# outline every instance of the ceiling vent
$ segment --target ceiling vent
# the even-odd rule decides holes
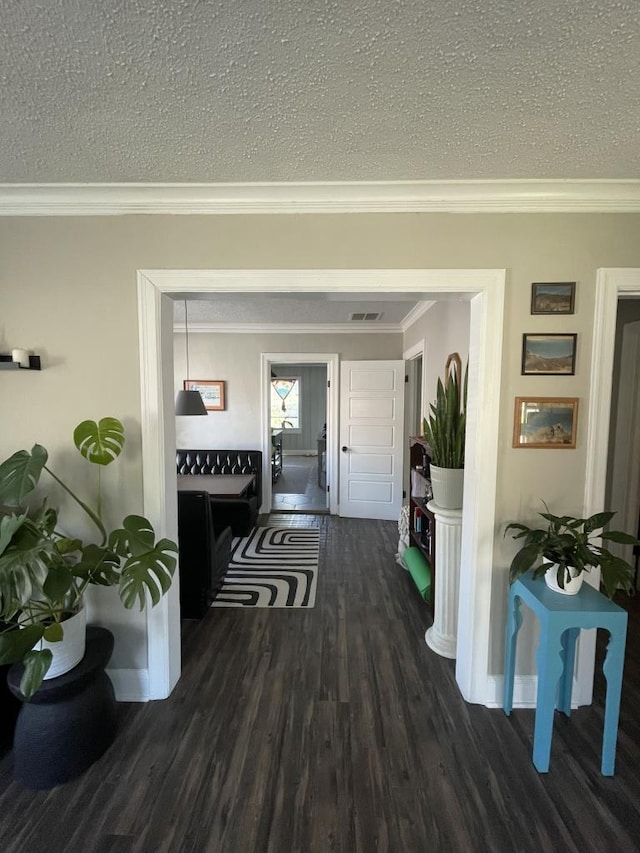
[[[382,316],[382,312],[369,312],[363,313],[357,312],[359,313],[350,313],[350,320],[357,322],[365,321],[367,322],[380,320]]]

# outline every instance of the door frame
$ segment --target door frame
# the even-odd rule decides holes
[[[272,507],[272,486],[270,466],[271,447],[270,398],[269,394],[271,375],[271,365],[276,364],[325,364],[327,373],[327,415],[326,484],[330,487],[328,508],[331,515],[336,515],[338,511],[338,493],[336,479],[337,468],[339,381],[339,357],[337,353],[267,353],[261,353],[261,427],[263,462],[263,500],[262,511],[270,512]]]
[[[174,403],[173,396],[173,338],[169,320],[172,297],[197,293],[236,292],[410,292],[425,295],[452,294],[470,302],[470,354],[466,459],[471,476],[465,478],[458,649],[455,678],[466,701],[487,705],[492,695],[489,671],[491,595],[495,530],[497,471],[506,269],[467,269],[255,270],[138,270],[137,275],[140,345],[141,419],[143,495],[145,512],[161,535],[169,535],[177,530]],[[156,607],[147,609],[148,699],[164,698],[170,694],[180,675],[179,589],[176,582]]]
[[[617,402],[615,421],[615,435],[608,479],[611,485],[607,508],[618,512],[615,525],[616,529],[637,535],[640,512],[640,320],[624,324],[622,331]],[[610,542],[608,547],[613,553],[629,562],[633,562],[633,546],[618,544]]]
[[[612,380],[614,363],[618,299],[622,296],[640,296],[640,268],[601,268],[597,270],[594,315],[594,323],[586,452],[587,464],[584,497],[584,515],[589,516],[605,509],[609,433],[611,417]],[[595,660],[596,630],[582,631],[577,650],[575,674],[576,683],[573,693],[573,704],[583,705],[592,703]],[[586,574],[586,581],[596,588],[599,587],[600,571],[596,569]]]
[[[424,416],[424,409],[426,397],[425,378],[425,352],[426,348],[424,339],[422,339],[411,347],[403,352],[403,359],[405,360],[409,378],[410,393],[406,394],[405,405],[405,416],[407,424],[414,423],[418,414],[421,420]],[[418,406],[415,393],[415,384],[412,380],[415,367],[412,363],[416,361],[419,357],[421,361],[421,371],[420,388],[422,412],[418,412]],[[408,457],[408,442],[407,444],[407,459]]]

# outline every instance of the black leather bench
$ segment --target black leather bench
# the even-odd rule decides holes
[[[245,496],[238,498],[218,497],[210,496],[213,521],[216,528],[230,526],[235,537],[243,537],[249,535],[257,522],[262,495],[262,452],[256,450],[177,449],[176,454],[177,473],[181,475],[198,474],[208,475],[213,474],[253,474],[254,482]]]
[[[222,585],[230,561],[232,541],[232,531],[229,526],[224,525],[216,527],[213,520],[212,508],[208,493],[197,491],[182,491],[178,490],[178,527],[181,617],[186,618],[201,618],[207,611],[212,601]]]

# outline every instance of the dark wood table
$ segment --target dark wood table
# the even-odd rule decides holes
[[[207,491],[211,496],[220,497],[240,497],[246,494],[255,479],[255,474],[215,474],[209,475],[201,474],[187,475],[177,475],[178,490],[185,491]]]

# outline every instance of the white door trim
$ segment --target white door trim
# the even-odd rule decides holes
[[[607,508],[618,513],[613,527],[636,536],[638,527],[640,492],[640,320],[623,325],[618,386],[622,393],[618,393],[618,401],[615,422],[615,435],[613,443],[612,471],[607,473],[610,484],[610,495]],[[621,558],[633,563],[633,546],[609,543],[610,550]]]
[[[271,270],[140,270],[138,276],[141,381],[143,486],[145,513],[164,536],[177,527],[175,506],[169,493],[175,492],[174,426],[173,395],[166,390],[172,386],[173,364],[165,338],[171,343],[171,329],[161,322],[162,294],[231,291],[277,292],[348,291],[416,292],[437,298],[438,293],[454,294],[471,301],[467,458],[473,475],[466,478],[463,530],[460,611],[456,677],[464,699],[485,705],[492,693],[488,674],[495,510],[502,356],[504,298],[506,274],[505,269],[429,270]],[[149,698],[162,698],[171,692],[180,675],[179,612],[176,606],[176,584],[171,595],[157,607],[148,610]]]
[[[403,352],[403,359],[408,363],[414,361],[418,358],[422,359],[421,387],[420,389],[423,410],[427,399],[427,390],[425,387],[425,353],[426,349],[425,340],[423,339]],[[417,413],[416,401],[414,394],[410,394],[406,396],[408,401],[405,406],[406,423],[414,423],[417,414],[422,419],[424,412]],[[407,463],[408,461],[408,445],[405,453]],[[406,464],[404,469],[408,472],[408,464]]]
[[[261,426],[263,461],[263,512],[270,512],[272,505],[272,487],[270,465],[271,444],[270,423],[270,399],[266,393],[270,385],[271,368],[272,364],[326,364],[327,380],[329,384],[327,400],[327,441],[326,458],[327,462],[326,483],[330,486],[329,497],[329,513],[336,516],[338,510],[338,493],[336,476],[337,468],[338,422],[339,354],[315,353],[261,353]]]
[[[620,296],[640,296],[640,269],[630,268],[602,268],[597,271],[594,317],[594,324],[586,453],[587,463],[584,498],[584,515],[588,516],[604,510],[612,388],[611,383],[613,375],[617,305]],[[576,661],[576,685],[573,696],[573,704],[583,705],[592,703],[596,631],[582,631]],[[598,588],[600,575],[599,570],[587,574],[587,582]]]

